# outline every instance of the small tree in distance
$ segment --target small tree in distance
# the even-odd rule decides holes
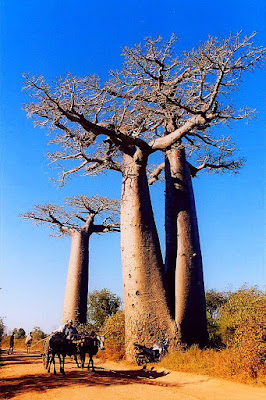
[[[45,334],[41,329],[40,327],[36,326],[35,326],[31,332],[32,332],[33,339],[35,340],[39,340],[44,339],[46,335]]]
[[[101,291],[95,290],[89,294],[88,299],[88,304],[87,321],[88,327],[94,330],[99,331],[103,326],[107,318],[117,313],[117,311],[121,308],[122,302],[120,298],[116,295],[112,293],[107,289],[102,289]]]
[[[14,328],[13,331],[13,332],[15,335],[15,339],[20,339],[25,337],[26,333],[24,329],[22,328],[16,329],[18,328]]]

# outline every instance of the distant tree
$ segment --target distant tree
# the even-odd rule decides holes
[[[18,339],[24,338],[26,334],[25,330],[22,328],[16,329],[18,328],[14,328],[13,331],[15,335],[15,338]]]
[[[91,235],[95,233],[117,232],[120,230],[118,221],[119,211],[119,201],[115,200],[111,200],[104,197],[96,196],[90,198],[84,196],[77,196],[67,199],[65,207],[49,204],[42,206],[36,206],[33,211],[20,215],[26,219],[31,220],[36,224],[44,224],[51,228],[55,236],[69,235],[71,238],[71,248],[67,279],[65,293],[63,316],[63,324],[69,319],[83,324],[86,323],[88,284],[89,271],[88,267],[89,263],[89,253],[88,255],[89,242]],[[101,220],[101,224],[96,223],[97,218]]]
[[[32,332],[32,336],[34,340],[40,340],[44,338],[45,338],[46,335],[45,334],[41,329],[40,327],[36,326],[35,326],[31,332]]]
[[[98,332],[101,329],[105,322],[108,317],[117,313],[117,311],[121,308],[122,302],[120,298],[115,294],[111,293],[108,289],[103,289],[100,291],[96,290],[89,294],[88,299],[88,303],[87,322],[90,327]]]

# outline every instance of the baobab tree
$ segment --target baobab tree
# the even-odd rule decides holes
[[[146,172],[149,156],[156,151],[167,152],[182,144],[188,148],[192,160],[196,161],[203,156],[207,164],[220,168],[229,163],[240,164],[234,158],[230,138],[217,137],[217,129],[211,130],[212,126],[251,116],[252,110],[235,111],[224,97],[237,86],[243,72],[253,69],[255,65],[260,65],[266,50],[254,46],[250,37],[241,39],[240,34],[222,41],[211,39],[197,49],[173,58],[175,38],[163,43],[161,39],[146,39],[144,51],[140,45],[124,50],[125,64],[120,72],[112,72],[110,80],[102,86],[98,77],[77,78],[70,75],[50,85],[41,77],[25,77],[25,88],[34,101],[25,107],[29,116],[34,117],[37,125],[49,127],[52,132],[62,132],[55,135],[53,142],[60,144],[62,150],[50,156],[54,161],[73,160],[77,163],[74,167],[63,171],[62,180],[71,173],[84,169],[88,174],[98,173],[106,168],[121,171],[123,176],[121,204],[121,243],[126,319],[126,348],[130,351],[135,340],[151,344],[167,334],[175,342],[181,334],[182,320],[177,335],[176,324],[172,318],[164,276],[164,269],[158,236],[153,215]],[[198,285],[204,295],[203,274],[197,273],[201,281]],[[200,344],[205,338],[192,339]],[[184,290],[189,291],[189,282]],[[200,322],[206,326],[206,319]],[[205,310],[204,301],[200,306]],[[210,163],[211,159],[218,161]]]
[[[165,149],[165,163],[155,169],[150,180],[154,181],[165,165],[166,194],[165,199],[166,254],[165,265],[169,290],[171,310],[177,324],[181,340],[188,344],[197,343],[203,346],[207,341],[207,333],[205,300],[202,261],[196,212],[191,177],[204,169],[213,172],[238,171],[244,161],[235,157],[235,146],[230,137],[218,136],[209,129],[218,124],[251,117],[254,111],[246,109],[235,111],[226,98],[230,92],[234,91],[240,83],[243,72],[254,69],[255,65],[260,66],[265,59],[265,49],[253,46],[252,39],[254,35],[242,38],[239,33],[220,42],[212,37],[198,49],[174,58],[171,50],[176,39],[173,35],[169,42],[163,43],[160,37],[154,40],[147,38],[144,47],[138,45],[124,51],[126,62],[121,72],[113,73],[113,79],[105,86],[110,94],[138,104],[139,109],[144,108],[163,120],[163,135],[168,136],[179,130],[180,138]],[[186,150],[190,156],[196,165],[186,163]],[[187,124],[195,123],[187,133],[185,128]]]
[[[241,165],[242,161],[232,162],[228,163],[212,164],[204,162],[196,167],[186,161],[185,147],[181,143],[179,146],[166,152],[166,161],[160,164],[150,173],[149,180],[149,184],[151,185],[158,181],[163,171],[165,171],[165,217],[166,239],[165,270],[167,280],[170,299],[170,304],[172,315],[176,322],[179,330],[182,341],[188,345],[196,343],[202,346],[206,345],[208,337],[207,338],[205,303],[202,260],[198,225],[192,181],[191,177],[195,177],[197,173],[208,167],[213,170],[222,171],[226,169],[236,172]]]
[[[90,198],[83,195],[66,199],[64,207],[52,204],[40,205],[34,207],[33,211],[20,215],[25,219],[29,220],[38,225],[45,225],[52,229],[53,235],[59,237],[67,235],[71,236],[71,247],[67,278],[65,292],[63,315],[62,320],[63,324],[69,319],[81,323],[86,323],[88,290],[89,266],[89,241],[92,234],[97,233],[116,232],[120,231],[118,220],[119,212],[119,201],[115,200],[111,200],[104,197],[100,197],[96,195]],[[101,224],[95,223],[95,219],[101,219]]]

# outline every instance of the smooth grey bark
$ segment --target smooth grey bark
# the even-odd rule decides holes
[[[125,331],[126,335],[126,352],[128,359],[132,358],[133,351],[135,342],[151,346],[160,341],[164,337],[168,337],[173,345],[177,339],[176,324],[170,315],[164,281],[164,269],[159,240],[154,219],[146,173],[146,166],[140,165],[134,161],[128,156],[124,156],[125,166],[123,177],[121,204],[121,240],[122,266],[124,290],[124,298],[126,321]]]
[[[166,179],[165,216],[166,238],[166,253],[165,268],[169,289],[171,308],[171,313],[175,316],[175,320],[180,334],[181,341],[187,345],[198,344],[202,346],[206,345],[208,340],[205,297],[202,260],[196,210],[189,166],[186,161],[185,149],[181,146],[180,148],[171,149],[166,152],[165,173]]]
[[[88,231],[83,229],[78,230],[71,230],[70,234],[71,238],[71,248],[66,285],[65,292],[63,313],[62,324],[66,323],[68,319],[70,319],[81,324],[86,323],[87,309],[88,286],[89,270],[89,252],[88,248],[90,236]]]

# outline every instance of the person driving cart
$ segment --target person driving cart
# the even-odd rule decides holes
[[[78,332],[74,325],[73,327],[73,322],[72,320],[68,320],[67,323],[63,329],[62,332],[66,337],[66,339],[70,340],[74,340],[78,333]]]

